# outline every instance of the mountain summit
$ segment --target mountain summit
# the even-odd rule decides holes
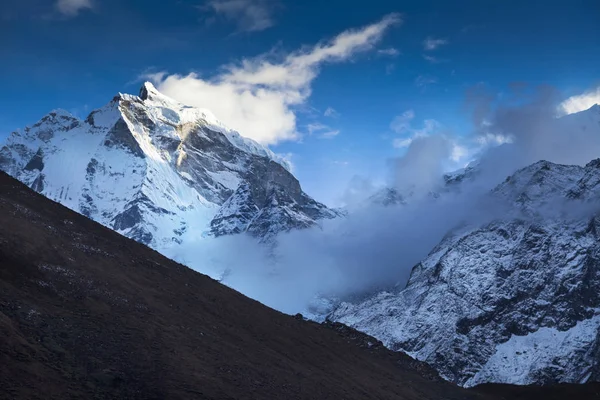
[[[337,217],[337,213],[305,194],[286,161],[258,143],[226,127],[208,111],[184,105],[162,94],[150,82],[142,84],[139,96],[118,93],[106,106],[94,111],[83,121],[62,110],[54,110],[32,126],[11,134],[0,151],[0,168],[42,194],[131,238],[160,250],[203,236],[218,236],[247,232],[265,242],[270,242],[280,231],[313,226],[319,219]]]

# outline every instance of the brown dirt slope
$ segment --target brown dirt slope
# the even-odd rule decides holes
[[[493,399],[497,393],[525,393],[511,387],[486,387],[486,393],[464,390],[438,380],[427,367],[405,356],[370,344],[369,339],[339,325],[320,325],[274,311],[228,288],[41,196],[0,172],[0,399],[70,399],[75,398],[172,399]],[[520,398],[537,398],[535,388]]]

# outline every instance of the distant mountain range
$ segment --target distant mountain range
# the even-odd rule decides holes
[[[580,383],[600,380],[600,160],[593,160],[583,167],[554,164],[546,161],[537,162],[512,174],[490,191],[479,205],[483,208],[493,204],[503,207],[490,211],[494,218],[484,223],[470,223],[451,230],[426,258],[415,266],[406,286],[374,294],[367,299],[356,303],[343,303],[328,317],[377,337],[391,349],[402,351],[435,367],[445,379],[467,387],[489,382],[521,384]],[[480,171],[476,165],[446,177],[446,186],[440,193],[443,202],[444,191],[459,190],[462,183],[475,179]],[[596,129],[600,136],[600,107],[596,106],[574,117],[588,124],[581,124],[581,129]],[[384,204],[401,207],[402,201],[387,200]],[[403,199],[396,193],[384,198]]]

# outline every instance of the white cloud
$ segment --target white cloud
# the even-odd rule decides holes
[[[323,130],[329,129],[329,127],[321,123],[315,122],[317,123],[311,123],[307,125],[307,128],[310,135],[311,135],[316,132]]]
[[[186,75],[160,73],[145,76],[153,81],[161,92],[186,104],[209,109],[226,124],[246,136],[265,144],[272,144],[285,140],[297,139],[296,120],[295,109],[306,102],[311,93],[311,84],[318,75],[320,67],[326,63],[343,62],[361,52],[371,50],[389,28],[401,22],[399,14],[389,14],[376,23],[357,29],[345,31],[331,40],[293,52],[277,62],[273,62],[265,55],[250,59],[244,59],[239,64],[225,66],[220,74],[207,79],[193,73]]]
[[[329,117],[336,118],[340,116],[339,112],[337,112],[334,108],[330,107],[328,107],[325,111],[323,115],[326,117]]]
[[[411,137],[407,138],[398,138],[394,139],[392,143],[393,147],[398,148],[404,148],[409,147],[415,138],[414,137]]]
[[[397,148],[401,148],[408,147],[415,139],[427,137],[434,133],[441,128],[441,124],[437,121],[432,119],[428,119],[423,121],[423,127],[419,129],[414,129],[410,127],[406,131],[410,133],[410,137],[398,138],[394,139],[393,146]]]
[[[454,142],[453,142],[451,146],[452,146],[450,157],[450,161],[451,160],[455,163],[459,163],[465,160],[465,158],[469,156],[471,154],[470,150],[466,147]]]
[[[331,139],[338,135],[340,132],[340,130],[331,130],[321,134],[320,138],[325,139]]]
[[[403,133],[409,130],[411,122],[414,118],[415,114],[413,110],[407,110],[400,115],[395,117],[390,124],[390,128],[397,133]]]
[[[319,138],[325,139],[329,139],[333,138],[339,134],[340,130],[333,129],[327,125],[321,123],[315,122],[317,123],[312,123],[307,125],[308,130],[310,135],[315,133],[319,133]]]
[[[56,3],[56,7],[60,13],[66,16],[75,16],[81,11],[87,9],[92,9],[93,5],[91,0],[58,0]]]
[[[273,13],[279,5],[276,0],[209,0],[203,8],[213,11],[216,14],[222,16],[228,20],[233,21],[237,26],[239,31],[244,32],[249,32],[265,30],[275,24]]]
[[[423,128],[414,130],[412,131],[423,136],[426,136],[441,128],[441,124],[437,121],[433,119],[426,119],[423,123]]]
[[[444,45],[448,44],[448,40],[446,39],[428,37],[428,38],[423,41],[423,45],[425,50],[428,51],[432,51],[443,45]]]
[[[560,104],[558,112],[561,115],[571,114],[586,110],[596,104],[600,104],[600,86],[595,89],[586,92],[579,95],[573,96],[567,99]]]
[[[395,48],[391,47],[390,48],[382,49],[378,50],[377,52],[378,54],[393,57],[398,57],[396,56],[400,55],[400,51]]]
[[[441,128],[441,124],[437,121],[433,119],[427,119],[423,121],[423,126],[419,129],[412,127],[412,122],[415,118],[415,114],[413,110],[408,110],[394,118],[390,124],[390,127],[394,132],[405,136],[399,138],[395,138],[392,143],[395,148],[402,148],[409,147],[415,139],[429,136]]]

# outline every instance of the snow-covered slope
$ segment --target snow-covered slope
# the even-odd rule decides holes
[[[0,168],[46,196],[123,234],[169,254],[165,249],[206,236],[217,236],[247,232],[267,242],[278,232],[315,225],[318,219],[334,217],[338,214],[303,193],[298,180],[290,173],[288,164],[265,147],[227,128],[208,111],[185,106],[161,94],[149,83],[144,83],[138,96],[119,94],[105,106],[92,112],[84,122],[61,110],[53,111],[33,126],[11,134],[0,151]]]
[[[543,161],[520,170],[494,189],[490,195],[498,203],[504,203],[511,212],[483,225],[464,226],[449,233],[413,271],[405,288],[376,294],[357,304],[343,303],[329,317],[375,336],[392,349],[401,350],[420,360],[430,363],[448,380],[467,386],[488,382],[517,383],[581,382],[600,379],[600,213],[600,160],[594,160],[584,167],[558,165]]]

